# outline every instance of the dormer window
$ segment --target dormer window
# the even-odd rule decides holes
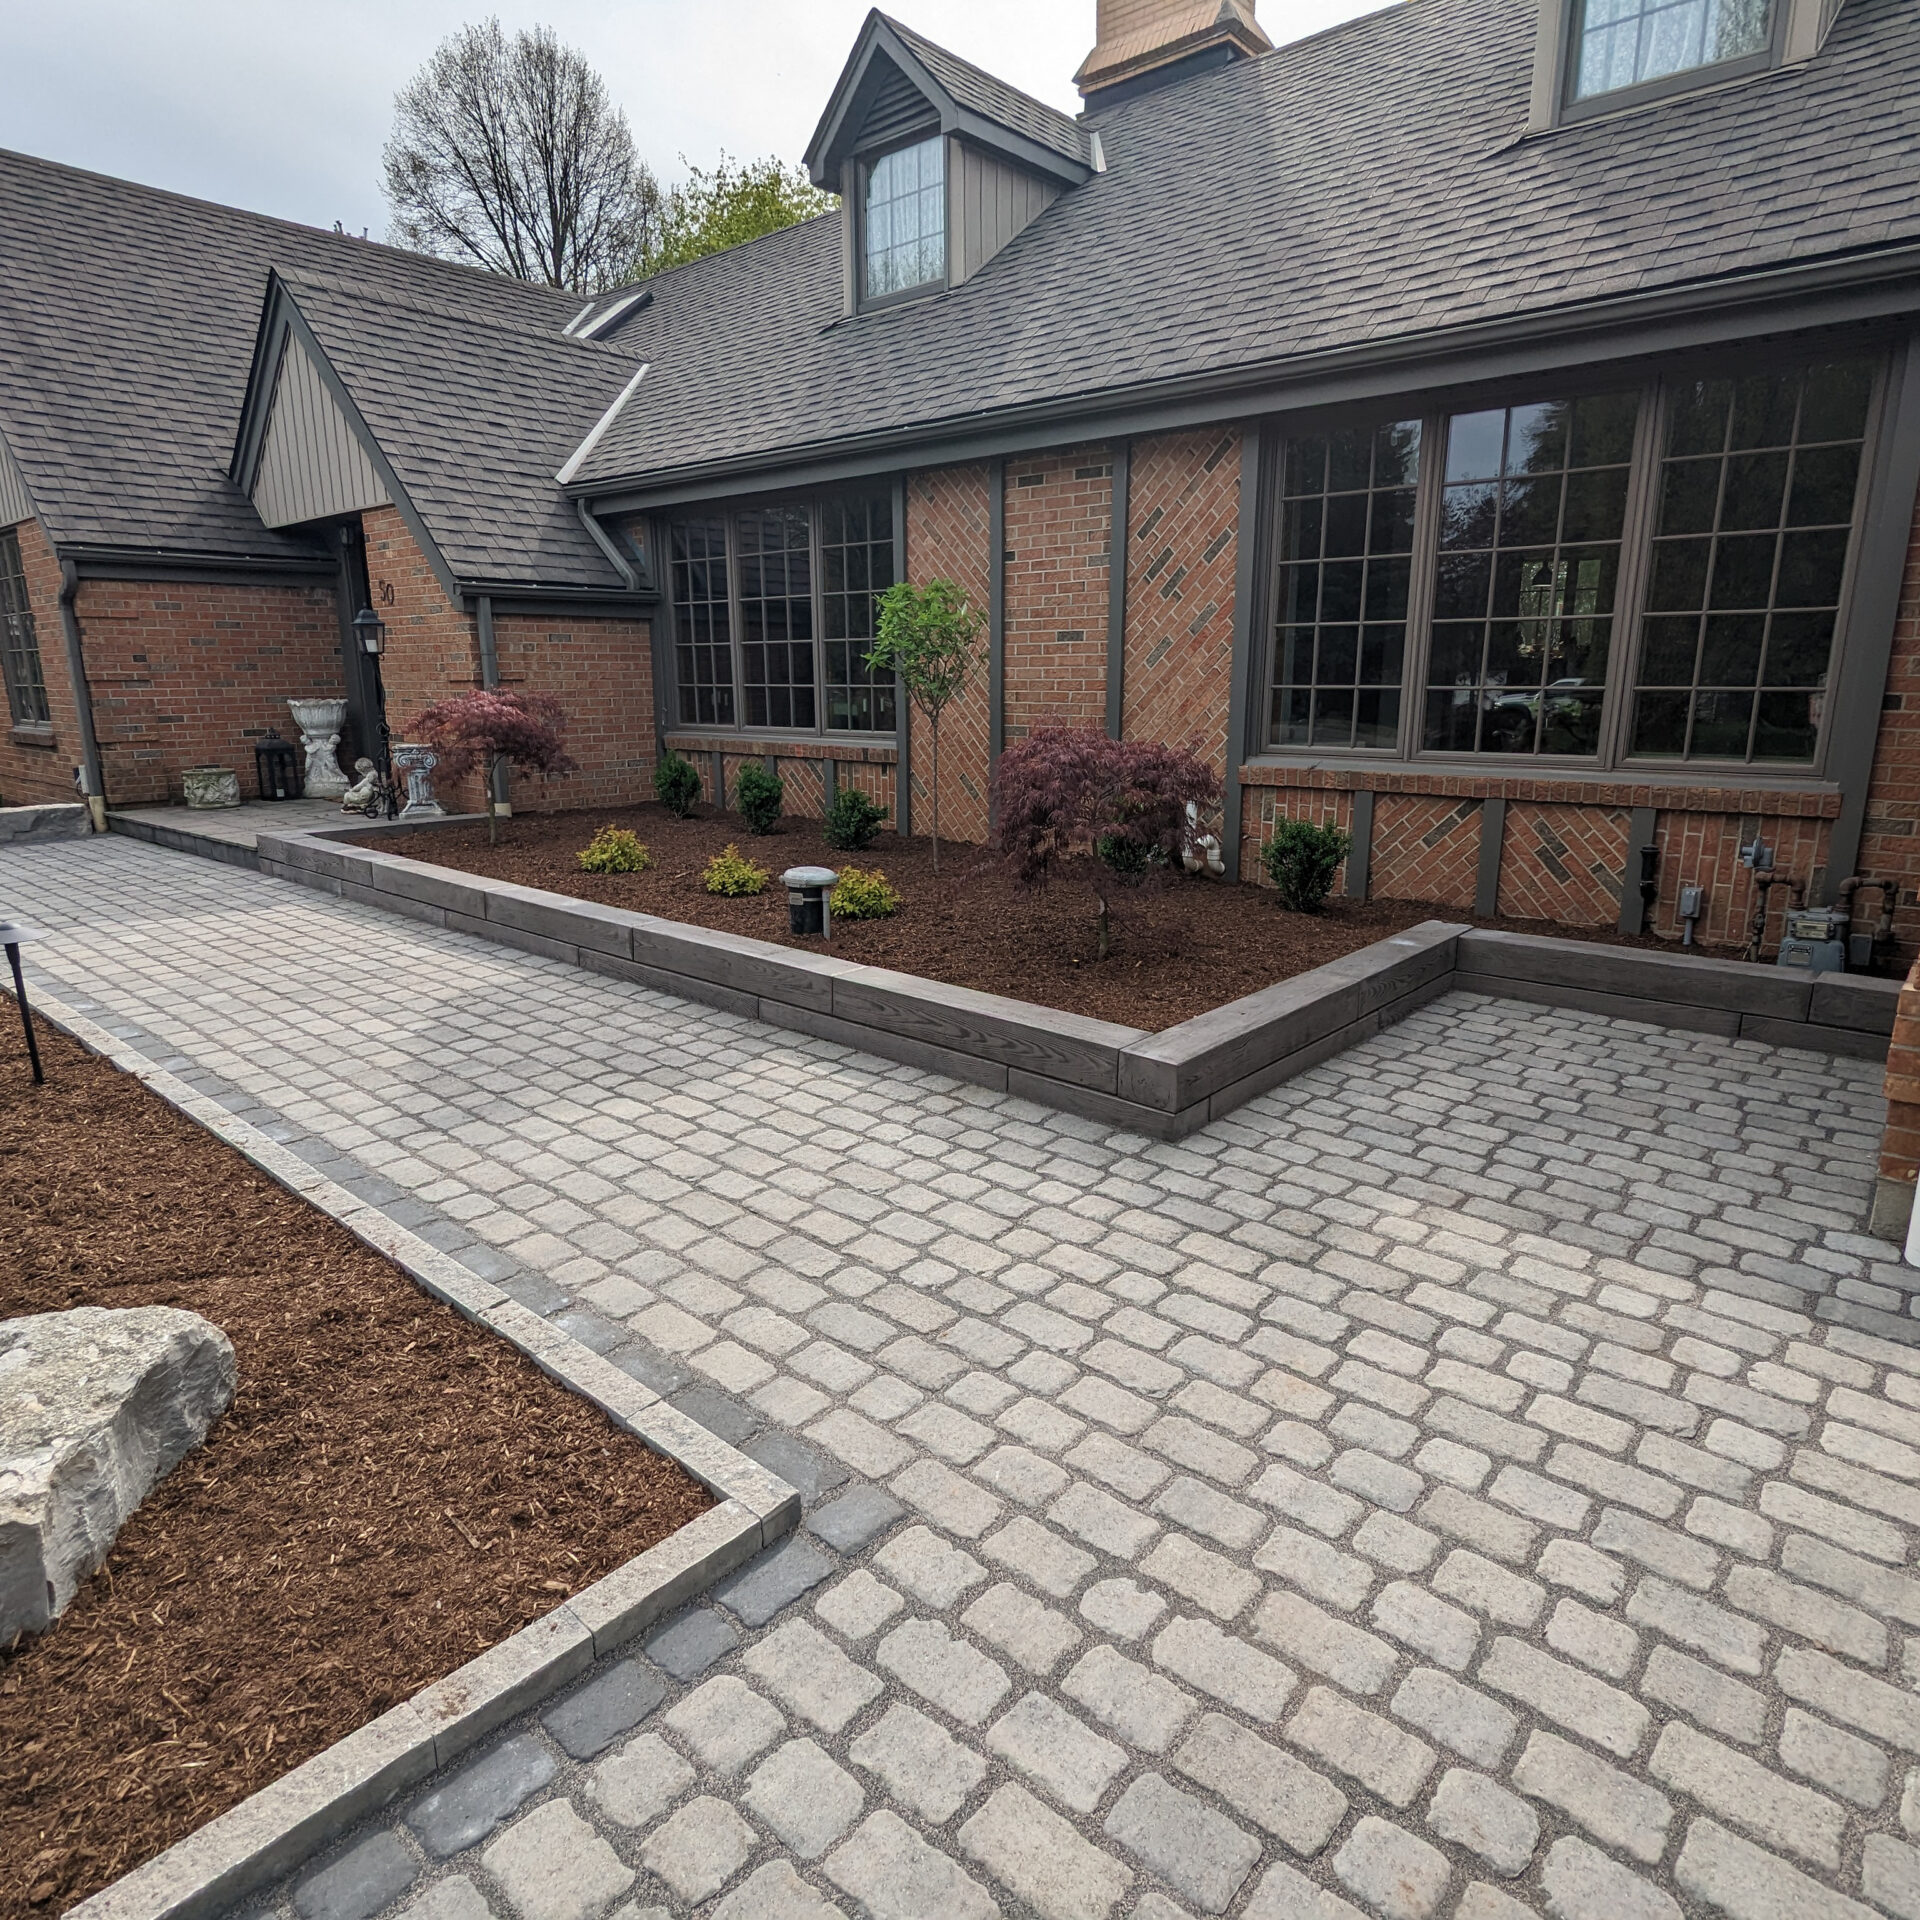
[[[1699,74],[1702,69],[1725,68],[1729,77],[1746,65],[1766,65],[1773,49],[1776,0],[1575,0],[1576,21],[1569,75],[1569,102],[1575,105]]]
[[[943,284],[947,275],[947,248],[945,140],[937,135],[860,163],[862,300],[868,302],[887,300]]]

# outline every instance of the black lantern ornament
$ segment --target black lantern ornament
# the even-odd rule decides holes
[[[392,737],[386,714],[386,700],[381,664],[387,637],[385,624],[370,606],[357,613],[352,625],[362,651],[369,659],[372,671],[378,733],[379,766],[384,797],[384,813],[389,820],[398,816],[399,806],[394,787],[391,751]]]
[[[295,747],[280,736],[276,729],[269,728],[265,736],[256,746],[257,789],[262,801],[281,801],[301,798],[303,791],[303,783]]]

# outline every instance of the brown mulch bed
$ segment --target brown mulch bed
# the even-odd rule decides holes
[[[129,1078],[42,1026],[48,1085],[32,1088],[13,1002],[0,994],[0,1318],[85,1306],[184,1306],[220,1325],[236,1347],[240,1384],[231,1410],[129,1520],[106,1562],[49,1630],[0,1654],[0,1917],[56,1914],[542,1614],[713,1505],[709,1493],[495,1338],[431,1299],[402,1273]]]
[[[1286,912],[1270,889],[1178,877],[1120,886],[1090,861],[1077,861],[1047,886],[1027,890],[1010,881],[997,856],[978,845],[942,842],[940,878],[933,878],[931,840],[882,833],[863,854],[828,848],[816,822],[789,817],[770,836],[753,837],[737,815],[706,810],[684,822],[652,806],[517,816],[501,824],[501,845],[490,850],[484,823],[403,836],[362,836],[358,843],[440,865],[596,902],[819,951],[821,942],[791,937],[780,872],[794,865],[879,868],[904,898],[903,910],[887,920],[834,923],[833,950],[840,957],[1156,1032],[1433,918],[1513,931],[1679,950],[1672,942],[1536,921],[1488,919],[1428,903],[1334,898],[1319,916]],[[575,856],[604,824],[630,828],[649,846],[655,865],[639,874],[598,876],[580,872]],[[730,842],[773,877],[765,894],[738,899],[710,897],[701,884],[706,861]],[[1113,923],[1112,952],[1098,961],[1094,877],[1106,879]]]

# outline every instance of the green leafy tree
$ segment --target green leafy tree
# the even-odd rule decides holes
[[[951,580],[935,579],[920,587],[901,581],[879,597],[879,635],[866,660],[870,670],[896,673],[913,704],[928,720],[931,742],[931,804],[934,872],[937,877],[939,838],[939,743],[941,715],[970,679],[979,664],[981,636],[987,622]]]
[[[750,162],[734,162],[723,152],[714,170],[692,168],[687,181],[668,190],[656,229],[638,259],[634,275],[643,277],[691,262],[783,229],[831,210],[837,204],[835,196],[814,189],[801,168],[790,168],[774,156]]]

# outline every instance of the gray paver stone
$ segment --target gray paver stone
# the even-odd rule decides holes
[[[980,1810],[958,1829],[960,1847],[1044,1920],[1104,1920],[1134,1879],[1126,1867],[1089,1843],[1075,1829],[1015,1783],[999,1787]]]
[[[903,1702],[891,1705],[879,1721],[853,1741],[848,1753],[855,1764],[877,1775],[896,1798],[933,1824],[945,1823],[986,1775],[986,1763],[975,1753],[961,1745],[928,1717]]]
[[[1583,1841],[1565,1836],[1550,1848],[1541,1880],[1549,1912],[1555,1920],[1685,1920],[1682,1910],[1671,1897]]]
[[[648,1733],[639,1736],[590,1770],[586,1791],[603,1812],[620,1825],[636,1829],[650,1825],[694,1782],[694,1771],[658,1734]]]
[[[1520,1722],[1506,1707],[1446,1674],[1433,1669],[1415,1668],[1408,1674],[1391,1701],[1391,1712],[1465,1758],[1487,1767],[1496,1764],[1509,1747]]]
[[[751,1627],[763,1626],[789,1604],[835,1573],[837,1563],[801,1535],[789,1535],[782,1543],[745,1568],[721,1581],[713,1590],[713,1597]]]
[[[668,1728],[691,1747],[700,1765],[724,1776],[733,1774],[773,1743],[786,1729],[780,1712],[733,1674],[708,1679],[668,1710],[663,1717]]]
[[[1144,1638],[1167,1609],[1167,1602],[1158,1594],[1130,1579],[1117,1578],[1098,1581],[1082,1595],[1078,1606],[1082,1616],[1103,1633],[1130,1642]]]
[[[1428,1809],[1427,1822],[1437,1834],[1480,1855],[1496,1873],[1511,1879],[1527,1869],[1539,1841],[1539,1820],[1531,1808],[1481,1773],[1451,1768],[1443,1777]]]
[[[799,1857],[810,1860],[818,1857],[854,1823],[865,1805],[865,1794],[859,1783],[810,1739],[796,1739],[783,1745],[762,1761],[747,1781],[743,1797],[747,1806]]]
[[[936,1914],[943,1920],[997,1920],[999,1907],[983,1887],[945,1855],[924,1842],[896,1815],[883,1809],[869,1816],[824,1862],[824,1871],[837,1885],[863,1905],[873,1920],[925,1920]]]
[[[848,1658],[816,1628],[805,1621],[789,1621],[748,1649],[740,1662],[779,1702],[829,1735],[837,1734],[884,1689],[877,1677]]]
[[[1335,1893],[1322,1888],[1285,1863],[1277,1863],[1269,1867],[1243,1910],[1242,1920],[1366,1920],[1360,1909]]]
[[[1143,1862],[1204,1914],[1224,1912],[1262,1854],[1259,1842],[1193,1796],[1177,1788],[1155,1773],[1140,1775],[1121,1796],[1103,1822],[1103,1831]]]
[[[400,1911],[399,1920],[493,1920],[492,1910],[472,1880],[464,1876],[453,1876],[435,1884]]]
[[[1362,1784],[1395,1808],[1405,1808],[1419,1792],[1437,1760],[1433,1750],[1378,1715],[1357,1706],[1329,1688],[1314,1687],[1285,1731],[1289,1741]]]
[[[1649,1864],[1657,1862],[1664,1850],[1673,1814],[1672,1805],[1663,1794],[1549,1732],[1533,1732],[1512,1776],[1516,1788],[1566,1813],[1609,1847]]]
[[[1349,1804],[1345,1794],[1302,1762],[1224,1716],[1210,1712],[1202,1717],[1171,1755],[1173,1764],[1197,1783],[1211,1790],[1243,1817],[1306,1857],[1322,1850],[1344,1817]]]
[[[634,1660],[621,1662],[583,1686],[545,1714],[541,1722],[574,1759],[590,1759],[640,1723],[665,1697],[667,1689],[657,1674]]]
[[[805,1527],[837,1551],[847,1554],[858,1552],[905,1515],[905,1507],[877,1486],[861,1485],[809,1513]]]
[[[1886,1796],[1890,1761],[1883,1751],[1794,1707],[1787,1708],[1779,1744],[1780,1760],[1787,1769],[1868,1811],[1877,1808]]]
[[[1097,1734],[1048,1697],[1030,1691],[993,1725],[986,1734],[986,1746],[1070,1809],[1081,1814],[1091,1813],[1129,1761],[1125,1749]]]
[[[815,1613],[849,1640],[865,1640],[891,1621],[906,1606],[900,1595],[863,1567],[845,1577],[815,1602]]]
[[[754,1831],[727,1802],[705,1795],[690,1801],[649,1833],[640,1850],[645,1867],[683,1901],[695,1905],[718,1891],[743,1865],[758,1843]]]
[[[294,1890],[293,1905],[303,1920],[365,1920],[388,1905],[411,1885],[419,1872],[413,1857],[394,1832],[373,1833],[325,1868],[304,1878]]]
[[[843,1911],[802,1880],[789,1861],[771,1860],[753,1871],[713,1909],[712,1920],[843,1920]],[[663,1910],[659,1910],[663,1920],[670,1920]]]
[[[1359,1820],[1332,1862],[1333,1871],[1344,1885],[1384,1920],[1431,1920],[1451,1877],[1451,1864],[1440,1851],[1384,1819],[1369,1815]]]
[[[1163,1752],[1196,1710],[1192,1698],[1157,1674],[1109,1647],[1096,1645],[1071,1668],[1060,1683],[1062,1691],[1114,1731],[1125,1744],[1153,1753]]]
[[[1920,1920],[1920,1852],[1889,1835],[1869,1833],[1864,1842],[1861,1880],[1862,1890],[1868,1898],[1902,1920]]]
[[[688,1683],[738,1646],[741,1635],[733,1623],[706,1607],[690,1609],[644,1643],[647,1656],[676,1679]]]
[[[876,1553],[873,1564],[881,1574],[905,1588],[928,1607],[943,1611],[952,1607],[964,1594],[988,1578],[988,1569],[971,1554],[951,1544],[922,1524],[901,1531]]]
[[[964,1640],[955,1637],[944,1623],[914,1618],[895,1628],[878,1643],[874,1656],[877,1663],[927,1701],[967,1726],[981,1726],[1010,1689],[1011,1682],[1003,1669]]]
[[[473,1845],[511,1815],[532,1794],[551,1782],[556,1764],[545,1748],[529,1735],[511,1738],[480,1758],[444,1779],[410,1808],[405,1820],[429,1855],[443,1858]]]
[[[563,1798],[537,1808],[498,1835],[482,1852],[482,1864],[501,1887],[520,1920],[595,1920],[634,1883],[635,1874]]]
[[[796,1489],[809,1504],[848,1481],[846,1468],[788,1433],[770,1429],[753,1436],[740,1449]]]

